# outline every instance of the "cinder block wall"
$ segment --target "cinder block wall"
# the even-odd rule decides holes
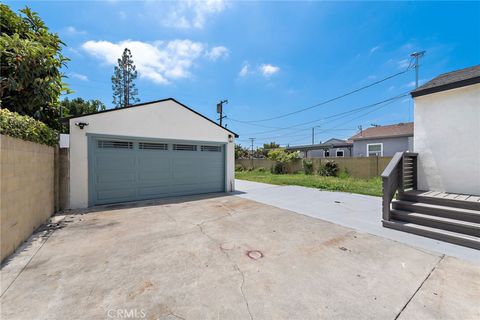
[[[55,156],[55,148],[6,136],[0,134],[0,178],[0,221],[1,227],[0,244],[1,250],[0,254],[2,262],[8,256],[42,224],[54,213],[54,192],[55,170],[54,166]]]

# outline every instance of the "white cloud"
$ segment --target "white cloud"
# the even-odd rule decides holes
[[[251,68],[249,63],[248,62],[244,62],[244,64],[242,68],[239,73],[239,77],[244,77],[255,74],[260,74],[266,78],[268,78],[273,75],[279,72],[280,71],[280,67],[269,64],[264,64],[257,66],[253,69]]]
[[[88,81],[88,77],[85,75],[78,73],[73,72],[68,74],[69,76],[69,77],[77,79],[83,81]]]
[[[276,66],[269,64],[264,64],[259,67],[260,72],[264,75],[262,76],[268,77],[272,76],[272,75],[277,73],[281,70],[280,69],[278,66]]]
[[[166,17],[162,18],[162,22],[165,26],[183,29],[196,28],[202,29],[210,16],[217,14],[223,11],[226,6],[225,1],[221,0],[206,0],[208,1],[197,0],[189,1],[180,1],[173,4],[167,8],[163,7],[166,13]]]
[[[240,71],[238,76],[245,77],[250,73],[249,66],[248,64],[244,64],[244,65]]]
[[[211,60],[215,61],[218,59],[222,57],[224,58],[228,57],[229,53],[229,49],[223,46],[215,46],[217,47],[213,47],[210,51],[206,52],[206,56]]]
[[[206,45],[200,42],[195,42],[187,39],[185,40],[175,40],[166,42],[160,41],[150,42],[152,43],[130,40],[126,40],[115,43],[107,41],[87,41],[81,47],[90,54],[100,59],[105,63],[111,65],[115,65],[118,58],[122,55],[124,48],[129,48],[132,54],[133,59],[140,77],[148,79],[159,84],[167,84],[176,79],[191,77],[191,70],[197,60],[213,50],[208,51]]]
[[[63,33],[67,35],[74,36],[81,35],[85,35],[86,33],[87,32],[83,30],[79,30],[73,26],[68,26],[63,29]]]
[[[370,55],[377,51],[380,47],[379,45],[376,46],[371,48],[370,51]]]

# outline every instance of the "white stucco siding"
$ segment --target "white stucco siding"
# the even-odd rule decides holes
[[[179,140],[221,142],[227,143],[226,152],[226,191],[234,191],[234,142],[228,142],[229,132],[171,100],[161,102],[104,113],[70,119],[70,204],[72,209],[88,207],[88,146],[87,133],[147,138]],[[85,122],[89,124],[82,130],[74,124],[78,122]]]
[[[419,153],[418,172],[419,176],[418,185],[419,189],[431,190],[480,195],[480,84],[463,87],[431,94],[415,98],[414,150]]]

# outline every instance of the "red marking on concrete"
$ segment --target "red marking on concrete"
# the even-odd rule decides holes
[[[260,259],[264,257],[264,255],[261,251],[257,250],[250,250],[246,252],[246,255],[251,259],[256,260]]]

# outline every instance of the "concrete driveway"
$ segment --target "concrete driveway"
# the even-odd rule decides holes
[[[202,197],[193,197],[101,207],[89,212],[80,212],[55,219],[58,223],[38,233],[14,256],[3,265],[1,272],[1,319],[286,319],[327,319],[331,318],[354,319],[478,319],[480,315],[480,274],[478,265],[455,258],[421,250],[411,246],[261,203],[235,196],[222,194]]]

